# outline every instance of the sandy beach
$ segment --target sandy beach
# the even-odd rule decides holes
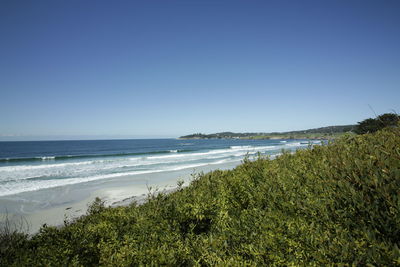
[[[155,190],[168,192],[173,190],[177,185],[177,181],[184,180],[184,186],[189,185],[193,174],[203,172],[219,169],[231,169],[238,165],[240,161],[221,164],[211,164],[194,168],[190,168],[174,171],[169,171],[116,177],[108,179],[71,185],[54,188],[22,193],[15,196],[0,197],[0,201],[1,205],[7,207],[6,211],[2,210],[0,217],[0,223],[4,223],[6,217],[11,223],[31,234],[36,233],[44,223],[50,226],[58,226],[63,224],[64,220],[70,220],[85,214],[89,205],[98,197],[105,201],[106,206],[112,206],[127,205],[133,201],[143,202],[150,189],[153,193]]]

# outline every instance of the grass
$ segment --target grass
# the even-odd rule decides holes
[[[23,234],[13,233],[13,241],[5,244],[2,236],[0,260],[2,266],[71,266],[200,265],[278,265],[282,266],[361,265],[371,264],[381,266],[400,265],[400,195],[400,128],[390,128],[373,134],[343,136],[330,144],[299,151],[293,154],[285,153],[274,160],[260,157],[254,160],[245,159],[242,164],[232,170],[212,172],[195,176],[190,185],[170,194],[149,194],[148,202],[142,205],[133,204],[128,207],[106,208],[99,199],[91,206],[87,215],[65,225],[61,228],[43,227],[39,233],[29,238]]]

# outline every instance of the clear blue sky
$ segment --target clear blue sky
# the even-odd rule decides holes
[[[195,132],[209,133],[223,131],[248,132],[297,130],[330,125],[352,124],[374,115],[368,104],[379,114],[394,110],[400,113],[400,1],[339,0],[335,1],[83,1],[34,1],[2,0],[0,6],[0,139],[104,137],[174,137]]]

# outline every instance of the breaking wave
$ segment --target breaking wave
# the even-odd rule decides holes
[[[63,156],[48,156],[24,158],[0,159],[0,162],[6,162],[5,166],[0,166],[0,196],[4,196],[26,192],[100,180],[132,175],[145,174],[173,171],[204,166],[212,164],[220,164],[232,162],[240,162],[245,155],[255,155],[258,153],[270,155],[278,155],[282,149],[295,149],[309,146],[299,141],[289,141],[285,143],[279,142],[271,145],[255,146],[250,145],[236,146],[228,146],[224,148],[201,150],[165,150],[143,153],[132,153],[83,155]]]

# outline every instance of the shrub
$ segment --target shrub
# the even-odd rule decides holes
[[[370,118],[358,123],[354,131],[358,134],[373,133],[386,127],[397,127],[400,120],[400,116],[396,114],[392,113],[387,113],[379,116],[375,119]]]
[[[216,171],[196,176],[190,185],[170,194],[152,194],[144,205],[113,208],[105,208],[100,200],[95,201],[87,215],[61,228],[45,227],[30,239],[23,238],[21,242],[10,242],[11,253],[2,254],[2,262],[19,266],[54,266],[65,265],[82,266],[193,265],[277,265],[288,266],[309,265],[313,266],[328,265],[350,266],[367,265],[387,266],[400,264],[400,200],[398,192],[400,185],[400,128],[387,128],[374,134],[348,135],[329,144],[298,151],[293,154],[285,152],[274,161],[260,156],[254,160],[246,159],[234,170]]]
[[[11,223],[7,215],[3,223],[2,221],[0,232],[0,266],[7,266],[14,262],[18,262],[25,257],[25,250],[28,246],[28,235],[23,233],[26,229],[24,220],[22,220],[18,223]]]

